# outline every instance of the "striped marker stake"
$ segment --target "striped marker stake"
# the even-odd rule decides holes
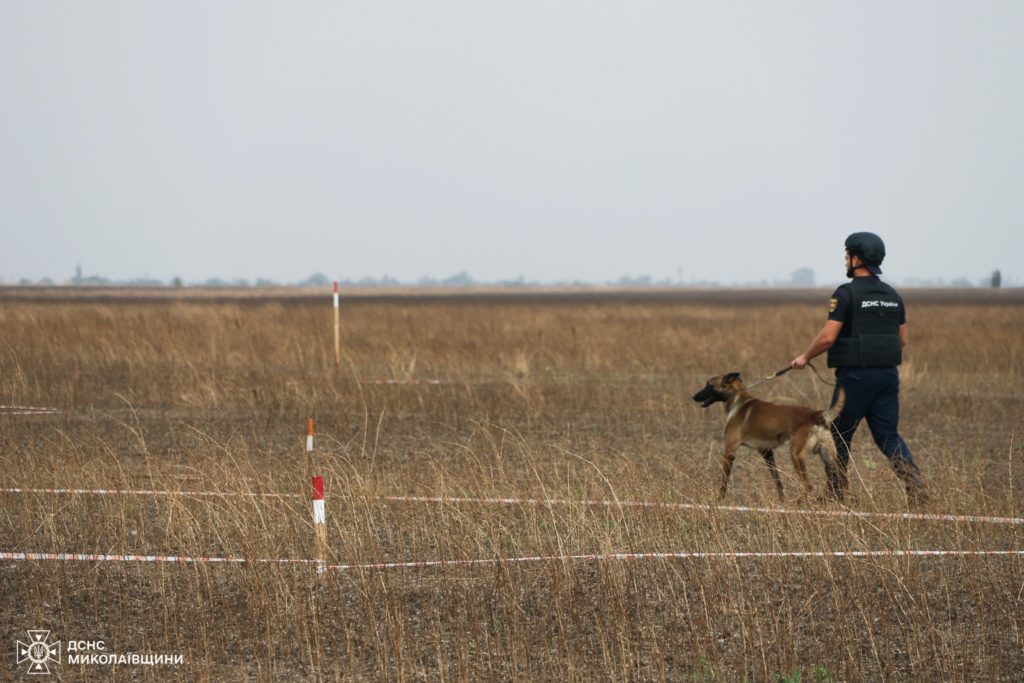
[[[316,556],[319,562],[323,562],[326,554],[326,523],[324,492],[324,480],[322,476],[314,476],[312,479],[313,488],[312,507],[313,521],[316,540]]]
[[[325,557],[326,543],[326,522],[324,492],[324,481],[322,476],[312,476],[313,493],[312,498],[312,512],[316,543],[316,555],[319,561],[323,561]],[[308,417],[306,446],[307,462],[308,471],[312,472],[313,462],[313,419]]]
[[[334,329],[334,340],[335,362],[336,369],[340,367],[340,323],[339,300],[339,283],[335,280],[333,287]]]

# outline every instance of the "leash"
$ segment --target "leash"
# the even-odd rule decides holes
[[[745,387],[749,390],[765,382],[773,380],[785,374],[793,369],[792,366],[788,366],[780,370]],[[807,364],[821,382],[829,386],[835,386],[835,383],[824,379],[812,363],[808,362]]]
[[[837,383],[831,382],[823,378],[811,362],[808,362],[808,365],[814,373],[819,380],[823,383],[829,386],[835,387]]]
[[[765,382],[773,380],[783,375],[793,369],[791,366],[789,366],[759,380],[751,384],[746,386],[746,389],[751,389]]]

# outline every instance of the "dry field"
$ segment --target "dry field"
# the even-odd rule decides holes
[[[1024,526],[874,517],[804,516],[663,507],[405,502],[384,500],[389,495],[712,503],[724,413],[700,408],[689,399],[710,375],[738,369],[750,380],[784,367],[820,329],[825,306],[771,296],[703,301],[609,297],[362,300],[343,305],[342,366],[334,369],[331,300],[103,301],[0,301],[0,404],[61,407],[57,415],[0,415],[0,486],[219,492],[210,497],[0,493],[0,551],[277,558],[314,558],[305,439],[306,416],[317,420],[313,469],[327,477],[328,562],[344,564],[616,553],[937,549],[1024,550]],[[1019,680],[1024,667],[1024,562],[1020,555],[990,556],[559,560],[399,569],[335,569],[319,575],[307,564],[142,564],[78,561],[0,561],[0,638],[4,680],[22,678],[14,647],[28,629],[46,629],[62,640],[103,640],[109,651],[183,655],[179,666],[79,666],[64,662],[52,668],[65,679],[710,680]],[[912,339],[903,368],[903,432],[934,494],[926,512],[1024,517],[1021,440],[1024,409],[1024,306],[908,297]],[[896,478],[862,426],[853,444],[852,509],[900,513],[908,509]],[[771,479],[755,452],[739,457],[727,504],[776,506]],[[806,371],[787,375],[755,390],[765,398],[825,406],[831,391]],[[802,507],[787,453],[778,455],[791,507]],[[380,378],[441,379],[445,384],[372,385]],[[230,495],[241,492],[288,492],[297,498]],[[815,488],[823,488],[821,466],[810,462]]]

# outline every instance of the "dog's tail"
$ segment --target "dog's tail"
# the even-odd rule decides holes
[[[819,411],[818,416],[818,423],[820,426],[827,427],[833,422],[843,409],[845,402],[845,391],[841,386],[838,389],[836,401],[829,409],[825,410]]]

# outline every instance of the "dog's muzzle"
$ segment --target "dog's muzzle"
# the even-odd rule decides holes
[[[706,408],[718,401],[722,400],[721,396],[709,386],[707,386],[692,397],[694,401],[700,402],[702,408]]]

